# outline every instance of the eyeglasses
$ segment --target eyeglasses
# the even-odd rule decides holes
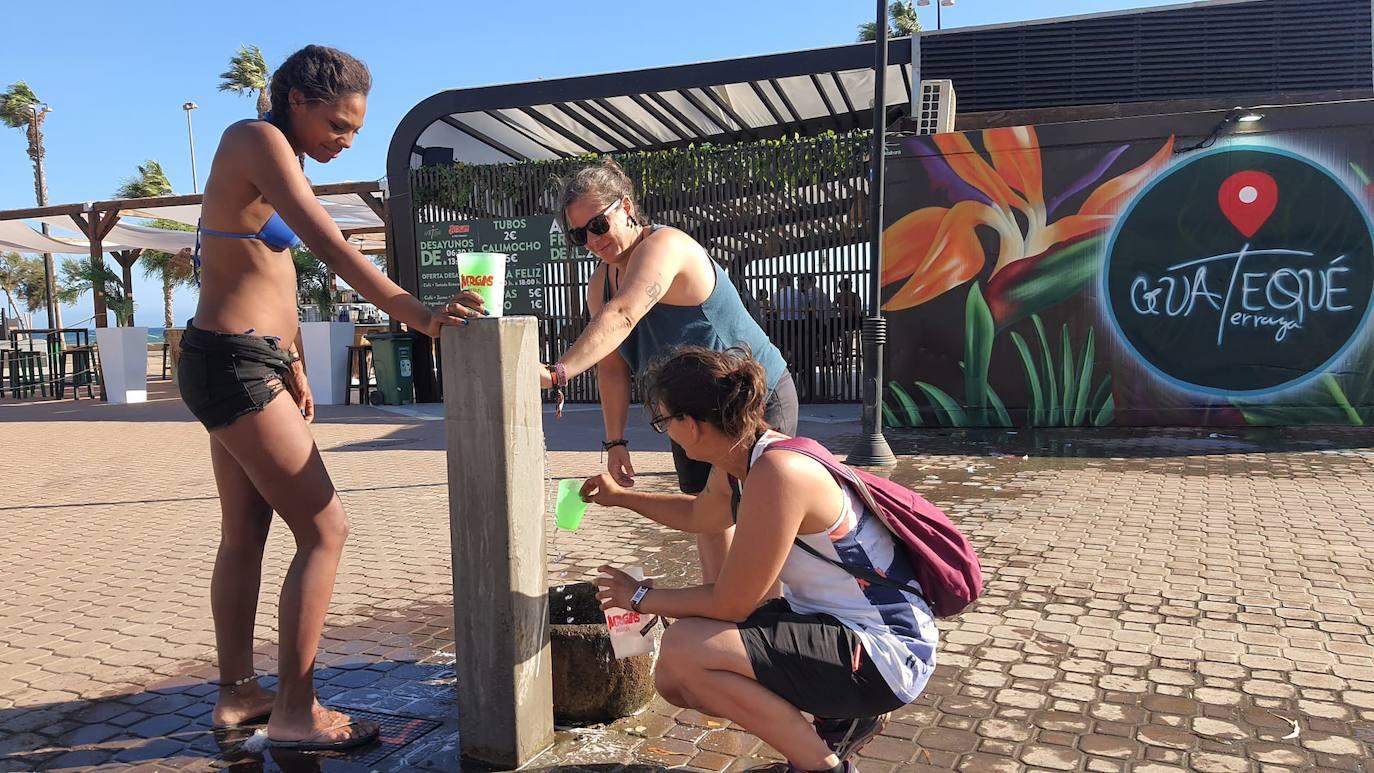
[[[610,222],[607,216],[622,204],[622,199],[618,199],[590,219],[584,226],[576,228],[570,228],[568,234],[570,241],[575,245],[580,247],[586,245],[588,238],[588,232],[598,236],[606,234],[610,229]]]
[[[668,422],[685,417],[685,413],[680,412],[662,416],[652,416],[649,423],[656,433],[662,434],[666,432]]]

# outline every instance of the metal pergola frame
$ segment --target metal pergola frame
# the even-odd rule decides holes
[[[872,92],[846,87],[840,75],[860,72],[873,73],[874,42],[727,60],[440,92],[420,102],[403,117],[394,133],[387,157],[388,196],[395,214],[413,210],[410,175],[424,132],[441,123],[512,162],[534,157],[561,158],[582,154],[658,150],[704,143],[717,144],[870,128]],[[889,115],[892,120],[909,111],[914,40],[904,37],[890,42],[888,80],[900,79],[904,90],[890,89]],[[396,260],[394,256],[415,254],[414,219],[398,216],[391,221],[391,247],[398,283],[413,293],[418,280],[414,260]],[[747,121],[720,93],[731,85],[746,88],[769,118],[765,123]],[[813,90],[807,98],[818,98],[825,108],[821,115],[803,115],[794,104],[799,95],[783,87],[783,78]],[[524,150],[508,137],[494,137],[471,124],[492,119],[522,139]],[[652,128],[629,117],[612,99],[627,99],[652,120]],[[553,141],[540,142],[540,133],[522,129],[523,119],[544,130]]]

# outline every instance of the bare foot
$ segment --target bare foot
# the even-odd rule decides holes
[[[344,713],[327,709],[315,701],[309,716],[303,721],[294,721],[284,716],[284,712],[274,713],[268,724],[268,736],[272,744],[289,744],[293,742],[307,742],[316,747],[326,747],[337,743],[340,747],[368,742],[377,735],[377,724],[366,720],[357,720]]]
[[[276,696],[275,692],[263,688],[254,681],[244,685],[220,687],[218,698],[212,713],[212,726],[217,727],[228,727],[242,724],[249,720],[263,719],[271,712]]]

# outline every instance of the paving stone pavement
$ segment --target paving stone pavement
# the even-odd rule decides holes
[[[1367,433],[1325,429],[1283,432],[1151,431],[900,435],[892,438],[901,461],[893,474],[944,507],[980,549],[988,581],[986,594],[971,611],[943,624],[939,666],[926,694],[862,752],[863,772],[902,770],[1029,771],[1374,771],[1374,492],[1374,438]],[[217,504],[202,431],[164,383],[155,382],[148,405],[0,401],[0,568],[0,770],[182,769],[455,770],[457,740],[446,485],[440,422],[363,407],[324,407],[314,432],[350,515],[352,530],[321,648],[318,690],[328,703],[385,717],[384,743],[341,758],[316,755],[235,756],[239,738],[217,740],[208,727],[214,676],[208,585],[217,536]],[[556,745],[530,769],[606,770],[676,767],[734,771],[777,758],[770,748],[733,725],[656,701],[644,712],[609,726],[561,729]],[[694,579],[690,541],[633,515],[594,509],[582,529],[550,544],[551,581],[590,574],[600,563],[640,563],[672,585]],[[290,536],[278,526],[268,544],[258,631],[258,671],[274,671],[276,591],[290,556]],[[600,469],[595,421],[550,433],[549,474],[582,477]],[[674,482],[666,452],[636,451],[641,486],[668,491]],[[844,449],[846,425],[830,425],[831,445]]]

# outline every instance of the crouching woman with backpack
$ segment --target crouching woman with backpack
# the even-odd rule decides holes
[[[664,634],[655,673],[655,687],[667,702],[731,721],[762,739],[787,758],[789,770],[853,771],[849,757],[883,728],[887,714],[919,697],[936,665],[937,630],[932,609],[910,550],[886,525],[891,514],[874,513],[874,496],[815,442],[770,431],[763,412],[767,391],[763,369],[743,352],[684,348],[657,365],[646,380],[652,427],[667,434],[693,458],[713,465],[705,490],[700,495],[654,494],[622,489],[605,473],[585,482],[583,497],[601,505],[629,508],[673,528],[692,533],[714,533],[735,526],[736,535],[716,584],[676,589],[652,588],[609,566],[598,581],[602,605],[678,619]],[[976,560],[951,525],[936,538],[953,536],[972,564],[968,600],[978,592]],[[781,581],[784,596],[764,601],[776,581]]]

